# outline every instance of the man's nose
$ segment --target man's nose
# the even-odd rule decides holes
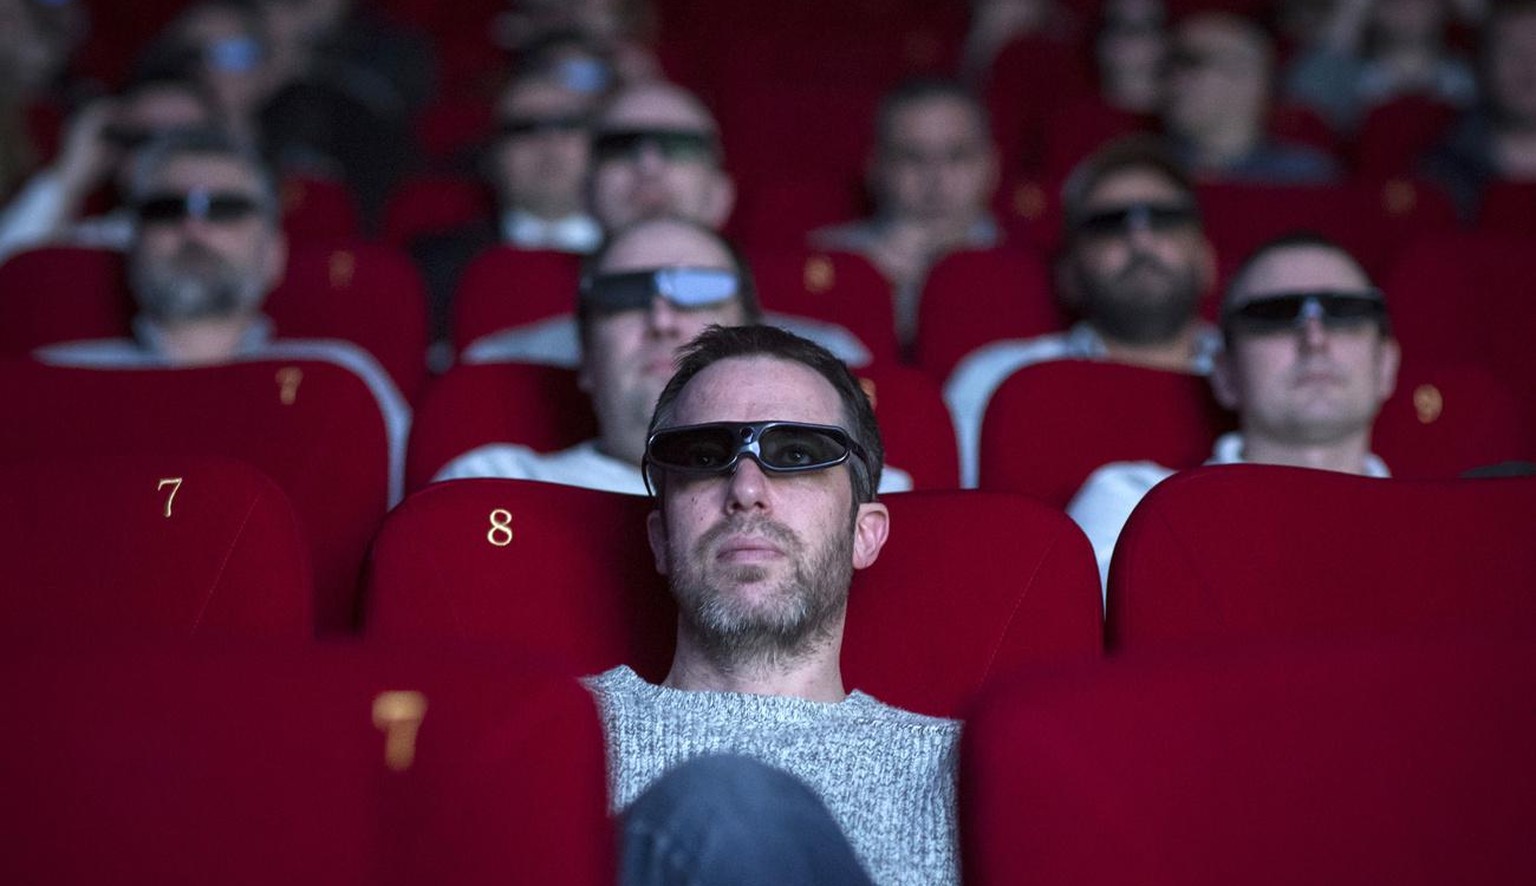
[[[1325,348],[1328,342],[1328,331],[1322,317],[1316,316],[1307,316],[1300,319],[1297,332],[1299,345],[1307,350],[1320,350]]]
[[[653,141],[645,141],[636,146],[633,158],[633,163],[638,170],[647,175],[658,175],[666,168],[667,162],[666,156],[659,144]]]
[[[652,297],[647,315],[649,328],[655,335],[675,333],[679,327],[680,313],[674,305],[666,298],[658,295]]]
[[[770,505],[769,496],[769,480],[766,474],[755,460],[749,457],[741,456],[729,480],[727,491],[726,508],[728,512],[738,512],[752,510],[768,510]]]

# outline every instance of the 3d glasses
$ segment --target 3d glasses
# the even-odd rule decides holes
[[[1123,235],[1135,230],[1166,231],[1197,226],[1200,219],[1199,212],[1193,205],[1182,203],[1134,203],[1123,206],[1087,213],[1078,220],[1075,226],[1078,232],[1084,235],[1099,237]]]
[[[717,153],[716,141],[711,133],[695,130],[648,129],[616,129],[598,133],[593,139],[593,155],[596,162],[634,159],[647,147],[653,148],[669,162],[695,161],[713,158]]]
[[[596,275],[583,281],[580,300],[585,308],[601,313],[614,313],[648,308],[654,298],[661,297],[682,310],[704,309],[722,304],[739,295],[740,284],[737,274],[729,270],[711,268],[669,267],[659,269]]]
[[[226,223],[244,220],[261,211],[261,203],[252,196],[237,192],[213,192],[203,189],[195,189],[185,194],[165,193],[153,194],[136,203],[134,209],[140,223],[147,225],[177,223],[189,217],[213,223]]]
[[[1277,293],[1245,302],[1223,312],[1224,322],[1234,331],[1250,334],[1273,334],[1293,330],[1309,319],[1319,319],[1327,329],[1352,329],[1368,324],[1380,324],[1386,319],[1386,307],[1381,293],[1373,288],[1359,291],[1310,291]]]
[[[651,472],[656,469],[692,476],[723,475],[733,472],[743,456],[750,457],[766,472],[780,474],[821,470],[844,463],[853,455],[867,468],[867,453],[840,427],[784,421],[749,422],[716,422],[668,428],[655,432],[648,440],[643,464],[648,491],[652,487]]]
[[[263,62],[266,56],[265,50],[261,43],[251,37],[239,36],[232,36],[214,40],[203,47],[203,59],[212,69],[232,73],[241,73],[254,70]]]
[[[539,118],[527,117],[514,117],[503,119],[498,126],[499,133],[502,137],[511,138],[557,133],[570,133],[583,131],[589,127],[589,119],[581,115],[564,115]]]

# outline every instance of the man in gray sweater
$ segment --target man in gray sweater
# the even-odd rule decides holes
[[[874,563],[888,535],[889,513],[876,498],[884,453],[870,404],[843,363],[817,345],[771,326],[710,328],[690,346],[657,403],[646,452],[645,473],[657,501],[646,526],[658,569],[667,576],[679,607],[676,654],[664,683],[653,686],[624,666],[590,679],[608,736],[612,806],[623,815],[625,883],[957,883],[954,769],[959,723],[906,712],[844,687],[839,661],[851,572]]]

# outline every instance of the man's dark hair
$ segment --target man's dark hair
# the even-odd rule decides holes
[[[1188,196],[1191,204],[1196,206],[1194,184],[1188,172],[1178,161],[1161,138],[1146,134],[1135,134],[1112,141],[1082,160],[1073,170],[1063,184],[1061,192],[1064,222],[1068,239],[1072,237],[1078,225],[1087,214],[1087,201],[1100,184],[1111,177],[1131,170],[1148,172],[1159,176]]]
[[[1352,253],[1337,241],[1315,231],[1307,230],[1289,232],[1264,242],[1246,256],[1230,277],[1222,297],[1221,328],[1224,341],[1229,348],[1232,341],[1232,329],[1227,317],[1226,306],[1239,296],[1239,290],[1253,267],[1274,253],[1294,249],[1318,249],[1330,251],[1344,258],[1357,269],[1372,287],[1376,286],[1368,271]],[[1392,333],[1389,314],[1383,314],[1380,327],[1383,337],[1390,337]]]
[[[673,216],[664,220],[692,229],[721,246],[729,255],[732,267],[737,275],[740,287],[737,298],[742,306],[744,322],[755,323],[761,319],[762,311],[753,276],[744,256],[737,246],[714,229],[691,220]],[[586,281],[599,273],[613,244],[625,237],[627,232],[637,225],[652,223],[658,219],[642,219],[623,229],[607,236],[597,251],[586,257],[582,263],[581,280]],[[579,339],[584,349],[587,345],[593,313],[578,293],[576,311]]]
[[[827,380],[837,392],[843,406],[845,430],[863,447],[868,458],[867,464],[852,455],[849,460],[855,500],[862,503],[875,500],[883,468],[884,449],[878,425],[869,399],[844,362],[816,343],[774,326],[751,325],[734,327],[710,326],[686,347],[680,358],[679,367],[660,395],[648,431],[648,435],[673,423],[676,401],[685,386],[698,374],[712,364],[730,358],[767,357],[801,364],[813,370]],[[658,492],[663,478],[658,476]]]
[[[877,151],[884,151],[890,140],[894,117],[907,106],[925,101],[937,99],[953,100],[964,104],[972,110],[980,126],[984,140],[990,141],[992,137],[989,112],[976,93],[957,81],[939,78],[924,77],[905,80],[883,96],[877,108],[875,120],[875,146]]]

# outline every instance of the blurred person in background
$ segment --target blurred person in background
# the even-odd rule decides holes
[[[1215,12],[1190,15],[1175,26],[1169,55],[1163,126],[1179,159],[1197,178],[1275,184],[1302,184],[1332,181],[1341,173],[1335,160],[1313,147],[1274,140],[1267,128],[1274,73],[1274,50],[1271,40],[1258,25],[1236,14]]]
[[[1445,46],[1445,33],[1451,8],[1448,0],[1337,0],[1325,19],[1318,42],[1302,51],[1290,64],[1284,88],[1289,99],[1317,110],[1340,132],[1352,131],[1371,108],[1403,95],[1421,95],[1459,107],[1470,106],[1477,96],[1476,76],[1470,62]]]

